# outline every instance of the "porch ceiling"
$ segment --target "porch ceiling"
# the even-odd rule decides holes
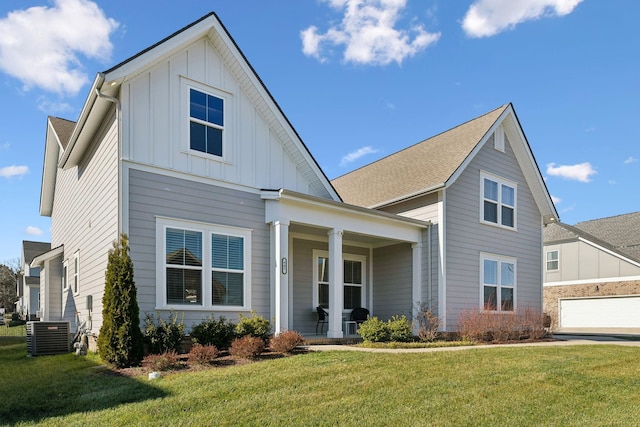
[[[381,247],[401,243],[403,240],[384,238],[378,236],[374,236],[344,231],[343,238],[343,244],[353,244],[371,247]],[[327,241],[330,228],[316,227],[305,224],[291,222],[289,232],[303,238],[321,241]]]

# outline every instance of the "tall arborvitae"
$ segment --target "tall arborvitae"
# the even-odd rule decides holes
[[[98,347],[100,356],[105,362],[120,368],[139,365],[143,357],[143,337],[140,329],[139,310],[137,302],[137,293],[133,275],[133,264],[129,255],[128,238],[123,232],[119,242],[114,242],[114,248],[109,252],[107,269],[105,275],[105,289],[103,299],[103,322],[98,339]]]

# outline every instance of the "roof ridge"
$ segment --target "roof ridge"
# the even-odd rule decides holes
[[[389,154],[374,161],[361,166],[335,178],[330,181],[334,181],[347,176],[358,171],[378,163],[390,157],[397,155],[425,142],[435,138],[478,120],[497,111],[498,110],[507,108],[511,103],[506,103],[492,110],[475,117],[448,129],[426,138],[392,153]]]
[[[609,216],[605,217],[581,221],[573,225],[577,227],[581,224],[589,223],[599,221],[612,219],[627,216],[636,215],[640,215],[640,211],[635,211],[637,212],[632,212],[614,215]]]

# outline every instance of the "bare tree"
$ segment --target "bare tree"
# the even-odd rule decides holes
[[[17,281],[17,275],[20,270],[20,260],[17,258],[0,264],[0,308],[4,308],[8,312],[12,312],[14,309],[14,304],[17,299],[16,291]]]

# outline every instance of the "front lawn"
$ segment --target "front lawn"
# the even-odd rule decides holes
[[[95,357],[77,357],[73,355],[26,357],[25,342],[0,340],[0,397],[0,422],[21,425],[211,425],[475,425],[640,425],[640,348],[609,345],[548,347],[473,348],[462,351],[394,354],[340,351],[312,353],[229,367],[170,374],[151,382],[146,375],[132,378],[105,369]]]

